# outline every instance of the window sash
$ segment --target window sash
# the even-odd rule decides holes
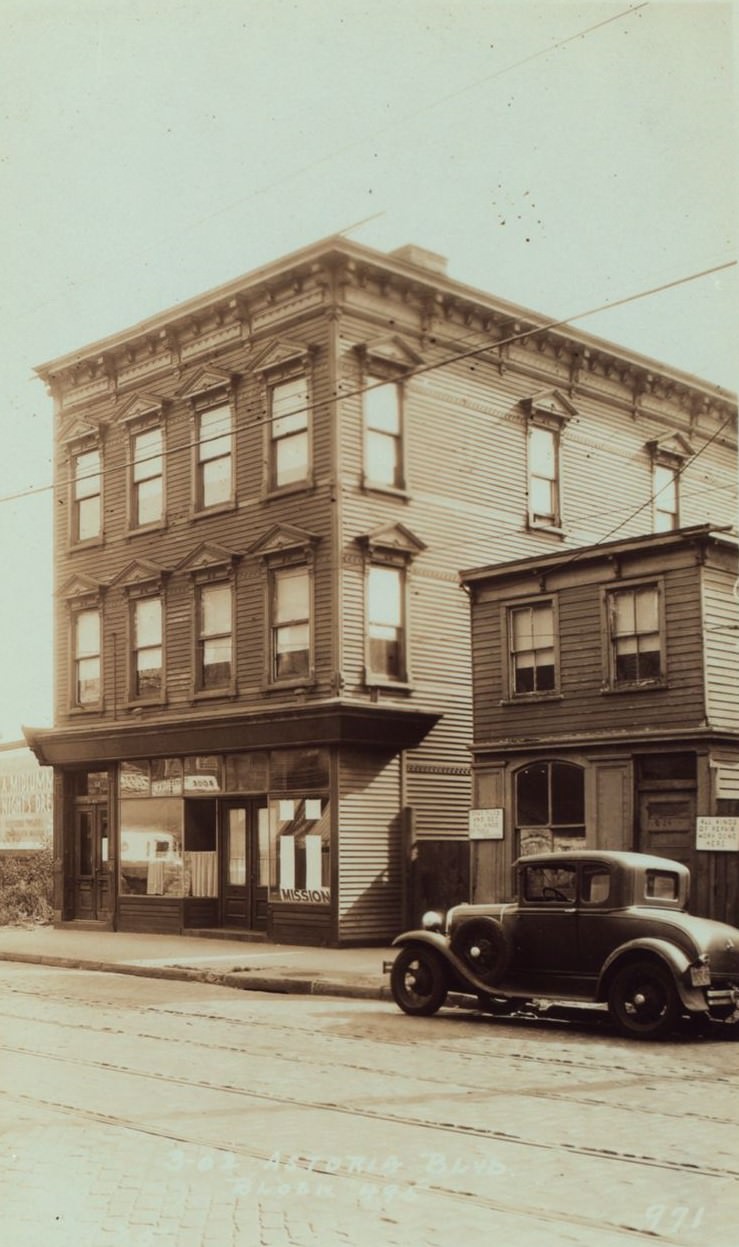
[[[275,572],[273,577],[272,626],[272,676],[275,680],[309,675],[310,666],[310,576],[306,567]]]
[[[367,621],[369,669],[372,673],[399,680],[404,677],[404,575],[402,569],[374,566],[369,569],[367,583]]]
[[[75,540],[82,541],[98,536],[101,530],[101,460],[100,451],[96,449],[77,455],[74,460],[74,487],[75,521],[76,530],[74,534]]]
[[[308,414],[309,400],[307,380],[303,375],[272,386],[270,392],[270,433],[272,449],[272,484],[277,488],[305,480],[308,474],[309,441],[308,436]]]
[[[657,586],[645,586],[638,589],[609,594],[609,616],[612,663],[612,678],[615,683],[629,683],[658,680],[662,674],[662,642],[660,622],[659,593]]]
[[[97,704],[101,697],[101,623],[99,610],[80,611],[75,617],[74,628],[75,661],[74,666],[75,692],[75,704],[82,706]]]
[[[198,441],[197,452],[199,479],[199,505],[205,508],[229,501],[232,495],[233,481],[232,459],[233,455],[232,424],[231,408],[227,405],[209,409],[200,413],[198,420]]]
[[[657,464],[654,471],[655,513],[655,531],[670,531],[676,529],[679,525],[678,510],[678,474],[674,469]]]
[[[511,609],[509,630],[511,650],[512,687],[515,694],[552,691],[555,685],[554,613],[552,603]]]
[[[202,586],[199,593],[198,616],[199,681],[201,688],[209,689],[228,685],[232,679],[233,647],[232,633],[233,623],[233,601],[231,584]]]

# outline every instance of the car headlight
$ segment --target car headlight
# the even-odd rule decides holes
[[[421,924],[422,929],[429,931],[434,931],[439,932],[443,931],[444,925],[444,915],[436,911],[428,911],[422,915]]]

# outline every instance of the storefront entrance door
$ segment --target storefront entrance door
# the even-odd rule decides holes
[[[223,834],[222,839],[224,858],[222,875],[223,881],[223,899],[222,922],[224,926],[258,930],[266,930],[269,877],[269,826],[267,804],[258,800],[222,803]]]
[[[112,916],[109,856],[109,838],[107,803],[80,806],[75,811],[74,870],[74,918],[78,920],[99,921],[110,921]]]
[[[689,868],[693,877],[693,895],[697,884],[695,853],[696,795],[694,790],[675,788],[671,791],[641,791],[639,795],[639,828],[638,847],[641,852],[653,854],[681,862]]]

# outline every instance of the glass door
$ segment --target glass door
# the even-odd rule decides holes
[[[223,835],[222,840],[224,853],[222,922],[224,926],[263,931],[267,924],[267,902],[269,878],[269,828],[266,802],[259,800],[222,802]]]
[[[74,875],[74,918],[80,920],[107,921],[111,919],[111,889],[109,855],[109,833],[107,803],[78,806],[75,811]]]

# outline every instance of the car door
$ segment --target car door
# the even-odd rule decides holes
[[[577,871],[575,864],[563,862],[555,865],[532,864],[522,869],[519,904],[513,931],[514,954],[511,968],[518,983],[541,990],[555,989],[558,983],[576,974],[578,968]]]

